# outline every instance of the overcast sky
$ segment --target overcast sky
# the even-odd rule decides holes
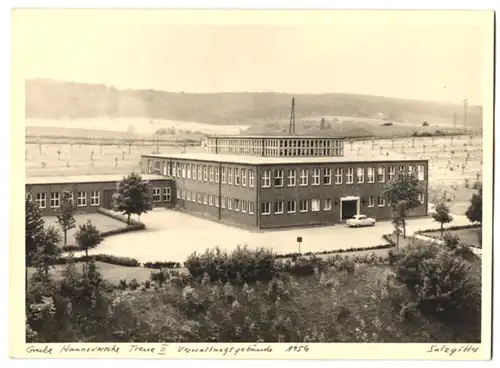
[[[486,51],[493,47],[485,43],[488,24],[460,15],[447,14],[431,17],[422,12],[418,15],[408,13],[388,17],[380,12],[357,14],[337,12],[327,17],[280,17],[276,14],[270,18],[205,17],[207,24],[201,26],[199,18],[164,16],[159,12],[96,13],[89,11],[50,11],[20,12],[13,16],[13,47],[22,62],[23,75],[27,78],[39,77],[81,82],[101,83],[122,88],[139,88],[191,92],[268,91],[298,93],[323,93],[332,92],[369,94],[395,97],[458,102],[467,97],[472,103],[480,103]]]

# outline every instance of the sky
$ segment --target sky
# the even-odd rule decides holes
[[[460,103],[465,97],[472,103],[482,103],[486,60],[492,46],[487,43],[488,30],[493,29],[481,18],[462,12],[435,14],[411,12],[390,14],[381,12],[325,12],[321,14],[277,13],[263,15],[206,13],[202,16],[183,13],[125,11],[40,10],[36,11],[18,10],[13,13],[13,55],[18,55],[14,64],[25,78],[47,78],[69,81],[104,84],[117,87],[205,93],[245,91],[254,92],[319,93],[337,92],[454,102]]]

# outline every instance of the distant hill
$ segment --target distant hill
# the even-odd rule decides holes
[[[430,118],[453,120],[453,112],[457,112],[457,124],[461,124],[463,107],[457,104],[389,98],[374,96],[331,93],[327,94],[298,94],[294,95],[282,93],[225,93],[201,94],[147,90],[120,90],[100,84],[89,84],[62,82],[45,79],[26,80],[26,117],[41,119],[70,119],[108,117],[147,117],[153,119],[165,119],[201,122],[211,124],[252,124],[287,119],[292,96],[297,99],[296,119],[313,118],[324,116],[377,117],[397,121],[411,120],[417,124]],[[468,126],[479,128],[482,124],[482,108],[478,106],[468,106]]]

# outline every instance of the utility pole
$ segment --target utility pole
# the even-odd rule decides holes
[[[464,129],[466,129],[467,125],[467,99],[465,99],[463,100],[464,106]]]
[[[292,104],[290,116],[289,133],[291,135],[295,134],[295,98],[292,98]]]

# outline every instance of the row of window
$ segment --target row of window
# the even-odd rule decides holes
[[[323,207],[323,211],[328,211],[332,210],[332,198],[326,198],[324,199],[306,199],[297,201],[294,200],[283,201],[279,200],[272,203],[267,201],[261,202],[261,215],[271,215],[271,208],[275,214],[291,213],[297,213],[297,202],[298,202],[298,211],[301,212],[319,212]],[[386,198],[382,194],[377,196],[368,196],[367,208],[374,208],[376,202],[377,207],[386,207]],[[423,203],[423,197],[421,194],[419,197],[420,202]]]
[[[254,214],[255,210],[254,206],[255,206],[254,202],[232,198],[221,197],[219,202],[219,196],[211,194],[202,193],[196,192],[192,192],[185,190],[177,189],[177,199],[180,199],[192,202],[197,203],[203,204],[219,208],[219,206],[224,209],[230,210],[234,210],[235,212],[239,212],[251,214]]]
[[[61,192],[50,192],[49,202],[50,208],[59,208],[61,203]],[[78,207],[83,207],[87,206],[87,202],[88,194],[86,191],[78,191],[76,203]],[[39,208],[47,208],[47,197],[46,193],[36,193],[35,200]],[[100,191],[90,191],[90,206],[100,206]],[[74,193],[69,191],[69,198],[70,202],[74,203]]]
[[[153,194],[152,198],[154,203],[155,202],[161,202],[162,200],[165,202],[171,202],[171,188],[169,187],[164,187],[162,192],[162,188],[153,188],[152,192]]]
[[[274,187],[284,187],[284,179],[285,170],[281,169],[275,169],[273,170],[267,169],[263,171],[261,179],[262,188],[271,187],[271,179],[273,182]],[[332,174],[333,172],[331,168],[314,168],[312,171],[312,185],[320,185],[321,181],[325,185],[332,185]],[[384,183],[386,179],[386,167],[378,167],[376,171],[374,167],[368,167],[366,170],[366,183]],[[345,184],[354,184],[354,182],[361,183],[365,183],[365,168],[346,168]],[[297,169],[287,169],[287,186],[290,187],[296,186],[297,178]],[[309,169],[299,169],[299,186],[305,186],[309,185]],[[344,168],[335,168],[335,184],[342,184],[344,179]],[[418,180],[425,180],[424,165],[416,165],[416,171]],[[392,181],[396,174],[396,167],[392,166],[388,168],[388,181]],[[406,166],[400,166],[398,171],[413,174],[415,169],[411,164],[406,172]]]

